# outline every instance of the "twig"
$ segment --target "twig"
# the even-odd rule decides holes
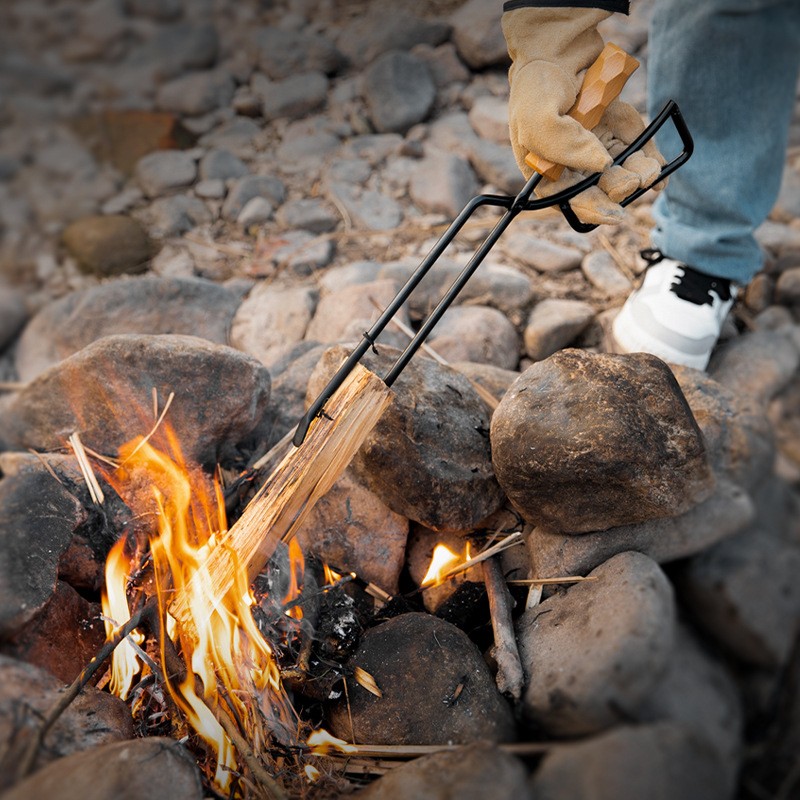
[[[635,274],[626,260],[613,245],[605,234],[600,233],[597,238],[601,245],[608,253],[622,272],[631,282],[635,282],[636,278]]]
[[[112,636],[101,648],[89,664],[82,671],[66,691],[50,709],[28,743],[17,770],[17,781],[22,780],[33,770],[38,752],[47,734],[61,715],[78,696],[100,667],[108,658],[119,644],[136,628],[140,626],[145,618],[157,610],[155,599],[151,599],[119,629]]]
[[[175,396],[175,392],[171,392],[167,399],[165,406],[153,427],[142,439],[133,450],[126,458],[123,464],[132,458],[150,439],[155,433],[161,424],[169,409]]]
[[[92,501],[99,506],[104,502],[104,494],[95,475],[90,463],[83,445],[77,432],[73,432],[70,436],[68,440],[78,462],[79,468],[87,485]]]
[[[496,682],[501,693],[508,693],[517,701],[521,696],[525,679],[514,632],[512,613],[513,600],[508,590],[499,562],[496,557],[483,561],[483,576],[489,602],[491,620],[494,636],[493,654],[498,666]]]
[[[316,756],[340,758],[365,757],[384,759],[404,759],[415,758],[440,752],[458,750],[462,745],[451,744],[431,745],[372,745],[368,744],[354,745],[348,743],[346,752],[338,752],[332,749],[323,753],[312,753]],[[499,749],[512,754],[523,756],[528,755],[534,755],[548,752],[560,746],[567,746],[568,743],[542,742],[523,742],[521,743],[500,743],[496,745]]]
[[[11,392],[20,391],[26,388],[28,384],[20,382],[8,381],[0,382],[0,392]]]
[[[563,577],[544,578],[522,579],[515,579],[507,581],[507,585],[522,586],[553,585],[571,583],[577,583],[587,581],[593,581],[597,580],[597,576],[567,576]]]

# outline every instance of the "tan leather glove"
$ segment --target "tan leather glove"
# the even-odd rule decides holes
[[[612,160],[645,129],[640,116],[633,107],[618,100],[611,102],[598,126],[591,133],[567,114],[576,100],[584,72],[598,57],[604,44],[596,26],[612,12],[596,9],[558,7],[554,8],[522,8],[503,13],[502,26],[512,63],[509,73],[510,88],[509,121],[510,137],[516,160],[526,178],[533,174],[523,159],[530,152],[567,167],[556,182],[543,181],[537,188],[537,196],[547,196],[574,184],[584,174],[605,172],[599,183],[569,202],[583,223],[620,223],[624,212],[619,202],[639,187],[651,185],[665,162],[652,141],[620,166],[611,167]]]

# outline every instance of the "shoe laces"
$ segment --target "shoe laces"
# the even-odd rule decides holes
[[[732,297],[730,280],[711,276],[698,271],[688,265],[677,263],[675,276],[669,290],[681,299],[696,305],[702,305],[707,304],[713,306],[713,299],[711,292],[715,293],[721,302],[728,302]],[[647,249],[640,252],[642,258],[651,266],[660,262],[666,258],[658,249]]]

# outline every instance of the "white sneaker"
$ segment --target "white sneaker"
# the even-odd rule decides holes
[[[614,349],[618,352],[646,352],[657,356],[665,361],[704,370],[719,336],[724,321],[734,301],[736,289],[729,280],[710,276],[674,260],[666,258],[658,251],[646,250],[641,254],[650,264],[640,288],[632,293],[613,322],[612,331]]]

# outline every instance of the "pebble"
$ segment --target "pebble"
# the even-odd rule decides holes
[[[239,157],[227,150],[221,149],[213,149],[202,156],[199,165],[199,177],[204,180],[217,180],[226,181],[243,177],[249,173],[248,167]]]
[[[183,75],[165,83],[159,89],[156,96],[156,104],[160,109],[188,116],[199,116],[229,105],[234,95],[235,83],[230,73],[225,70],[216,69]]]
[[[4,351],[16,338],[28,319],[28,313],[25,306],[25,299],[23,294],[20,290],[0,284],[0,352]]]
[[[787,165],[784,170],[780,191],[771,215],[786,222],[790,222],[800,217],[800,172]]]
[[[131,16],[141,16],[160,21],[161,22],[172,21],[179,18],[183,15],[184,7],[183,0],[125,0],[125,12]]]
[[[318,301],[318,295],[314,289],[302,286],[294,287],[277,286],[270,282],[260,282],[254,287],[238,308],[231,324],[230,341],[233,346],[269,365],[278,349],[300,341],[304,338]]]
[[[297,174],[310,171],[321,165],[327,157],[339,148],[340,140],[336,135],[326,132],[319,132],[314,134],[292,137],[284,137],[276,153],[281,171],[288,174]]]
[[[658,565],[644,554],[625,552],[611,558],[588,574],[595,580],[572,585],[564,594],[553,596],[523,613],[517,625],[517,639],[526,680],[522,708],[524,716],[551,735],[567,737],[595,733],[624,722],[635,714],[666,674],[675,638],[676,612],[672,586]]]
[[[249,147],[261,131],[260,126],[250,118],[237,116],[232,119],[223,122],[204,135],[200,137],[199,143],[205,147],[215,147],[225,149],[229,149],[234,152],[241,149]]]
[[[800,304],[800,267],[792,267],[782,272],[778,278],[775,288],[777,302],[790,306]]]
[[[221,214],[224,219],[235,222],[248,201],[256,197],[264,198],[275,206],[280,205],[285,198],[286,192],[284,184],[276,177],[267,175],[247,175],[235,181],[230,188],[225,201],[222,207]]]
[[[576,248],[560,245],[533,235],[525,231],[512,231],[502,240],[501,247],[508,255],[525,265],[544,273],[561,273],[580,267],[583,259],[583,253]]]
[[[428,340],[428,344],[441,356],[450,362],[465,361],[490,364],[508,370],[516,369],[519,359],[520,342],[517,331],[505,314],[498,310],[487,306],[473,305],[462,305],[449,308],[437,324]]]
[[[197,182],[194,187],[194,192],[196,196],[202,199],[209,199],[216,200],[223,199],[226,195],[227,191],[226,186],[224,181],[220,179],[204,179]]]
[[[586,533],[683,513],[710,494],[714,482],[699,429],[670,370],[661,360],[645,354],[595,355],[575,349],[561,351],[527,369],[510,388],[493,415],[491,429],[493,461],[498,480],[514,506],[530,522],[562,533]]]
[[[319,234],[329,232],[336,228],[341,218],[334,208],[324,201],[316,198],[302,198],[297,200],[287,202],[278,210],[277,219],[282,225],[288,228],[305,230],[312,233]]]
[[[322,107],[326,103],[328,88],[328,80],[324,73],[311,71],[299,74],[269,84],[262,96],[262,113],[265,119],[269,121],[283,118],[294,119],[301,118]]]
[[[511,147],[482,139],[475,139],[470,146],[468,155],[470,162],[478,175],[484,182],[496,187],[504,193],[514,196],[521,190],[524,184],[524,180],[516,164]]]
[[[340,180],[328,184],[328,192],[345,210],[356,227],[372,230],[390,230],[398,227],[403,218],[403,210],[399,203],[382,193],[375,190],[369,189],[359,191],[356,187]]]
[[[364,97],[372,124],[380,132],[406,133],[412,126],[424,120],[432,109],[436,94],[435,86],[427,65],[421,60],[403,51],[391,51],[379,57],[365,70],[363,82]]]
[[[345,59],[330,39],[321,34],[268,27],[256,30],[252,36],[253,48],[257,65],[272,80],[282,80],[309,71],[323,73],[329,75],[336,73],[345,63]]]
[[[136,179],[147,196],[153,198],[174,190],[186,187],[193,183],[197,175],[197,165],[192,157],[180,150],[160,150],[145,156],[138,161],[135,168]]]
[[[377,744],[438,744],[463,743],[481,740],[492,742],[513,740],[514,724],[510,708],[500,694],[480,652],[467,635],[453,625],[426,614],[411,613],[401,615],[368,630],[356,652],[348,662],[349,670],[359,666],[373,677],[382,694],[379,699],[348,677],[348,702],[337,702],[330,707],[327,721],[333,734],[351,741],[367,741]],[[452,697],[457,692],[457,703]]]
[[[581,262],[581,269],[587,280],[595,287],[609,296],[617,296],[629,294],[633,287],[631,281],[620,269],[610,254],[604,250],[597,250],[586,255]]]
[[[141,211],[140,215],[147,225],[149,233],[155,238],[164,238],[180,235],[212,220],[212,215],[207,205],[199,198],[181,194],[158,198],[147,208]]]
[[[497,18],[496,9],[482,0],[466,0],[451,17],[453,28],[453,41],[461,58],[473,69],[482,69],[487,67],[506,65],[509,61],[506,43]]]
[[[101,215],[81,218],[70,224],[62,233],[62,241],[83,272],[101,277],[110,277],[126,274],[137,274],[146,271],[156,249],[141,224],[133,218],[122,215]]]
[[[427,358],[411,359],[394,384],[394,399],[352,463],[359,478],[395,512],[432,529],[466,530],[496,511],[502,501],[502,494],[491,469],[487,411],[464,376]],[[327,351],[309,381],[308,398],[315,398],[349,352],[348,348],[337,346]],[[384,345],[379,355],[367,354],[361,361],[379,375],[385,374],[401,352]]]
[[[103,214],[114,215],[123,214],[131,209],[141,202],[144,197],[143,193],[137,186],[130,186],[107,200],[102,204],[100,209]]]
[[[553,298],[543,300],[536,304],[529,315],[524,331],[524,342],[527,355],[534,361],[541,361],[573,342],[589,325],[595,317],[594,307],[582,301]]]
[[[429,69],[437,90],[447,89],[452,84],[463,84],[468,82],[471,76],[470,72],[458,56],[455,46],[452,42],[446,42],[436,47],[425,44],[417,44],[411,49],[411,53],[426,63]]]
[[[271,219],[274,211],[274,207],[270,201],[263,197],[254,197],[247,201],[237,216],[236,223],[245,227],[252,225],[259,225],[264,223]]]
[[[479,186],[474,173],[468,163],[457,155],[440,152],[435,152],[428,155],[413,167],[409,185],[409,193],[411,198],[418,207],[425,212],[441,213],[450,218],[454,218],[474,195],[478,194]]]
[[[504,98],[487,95],[476,99],[468,113],[468,118],[472,127],[479,136],[490,141],[503,145],[507,145],[509,141],[508,114],[508,101]]]

